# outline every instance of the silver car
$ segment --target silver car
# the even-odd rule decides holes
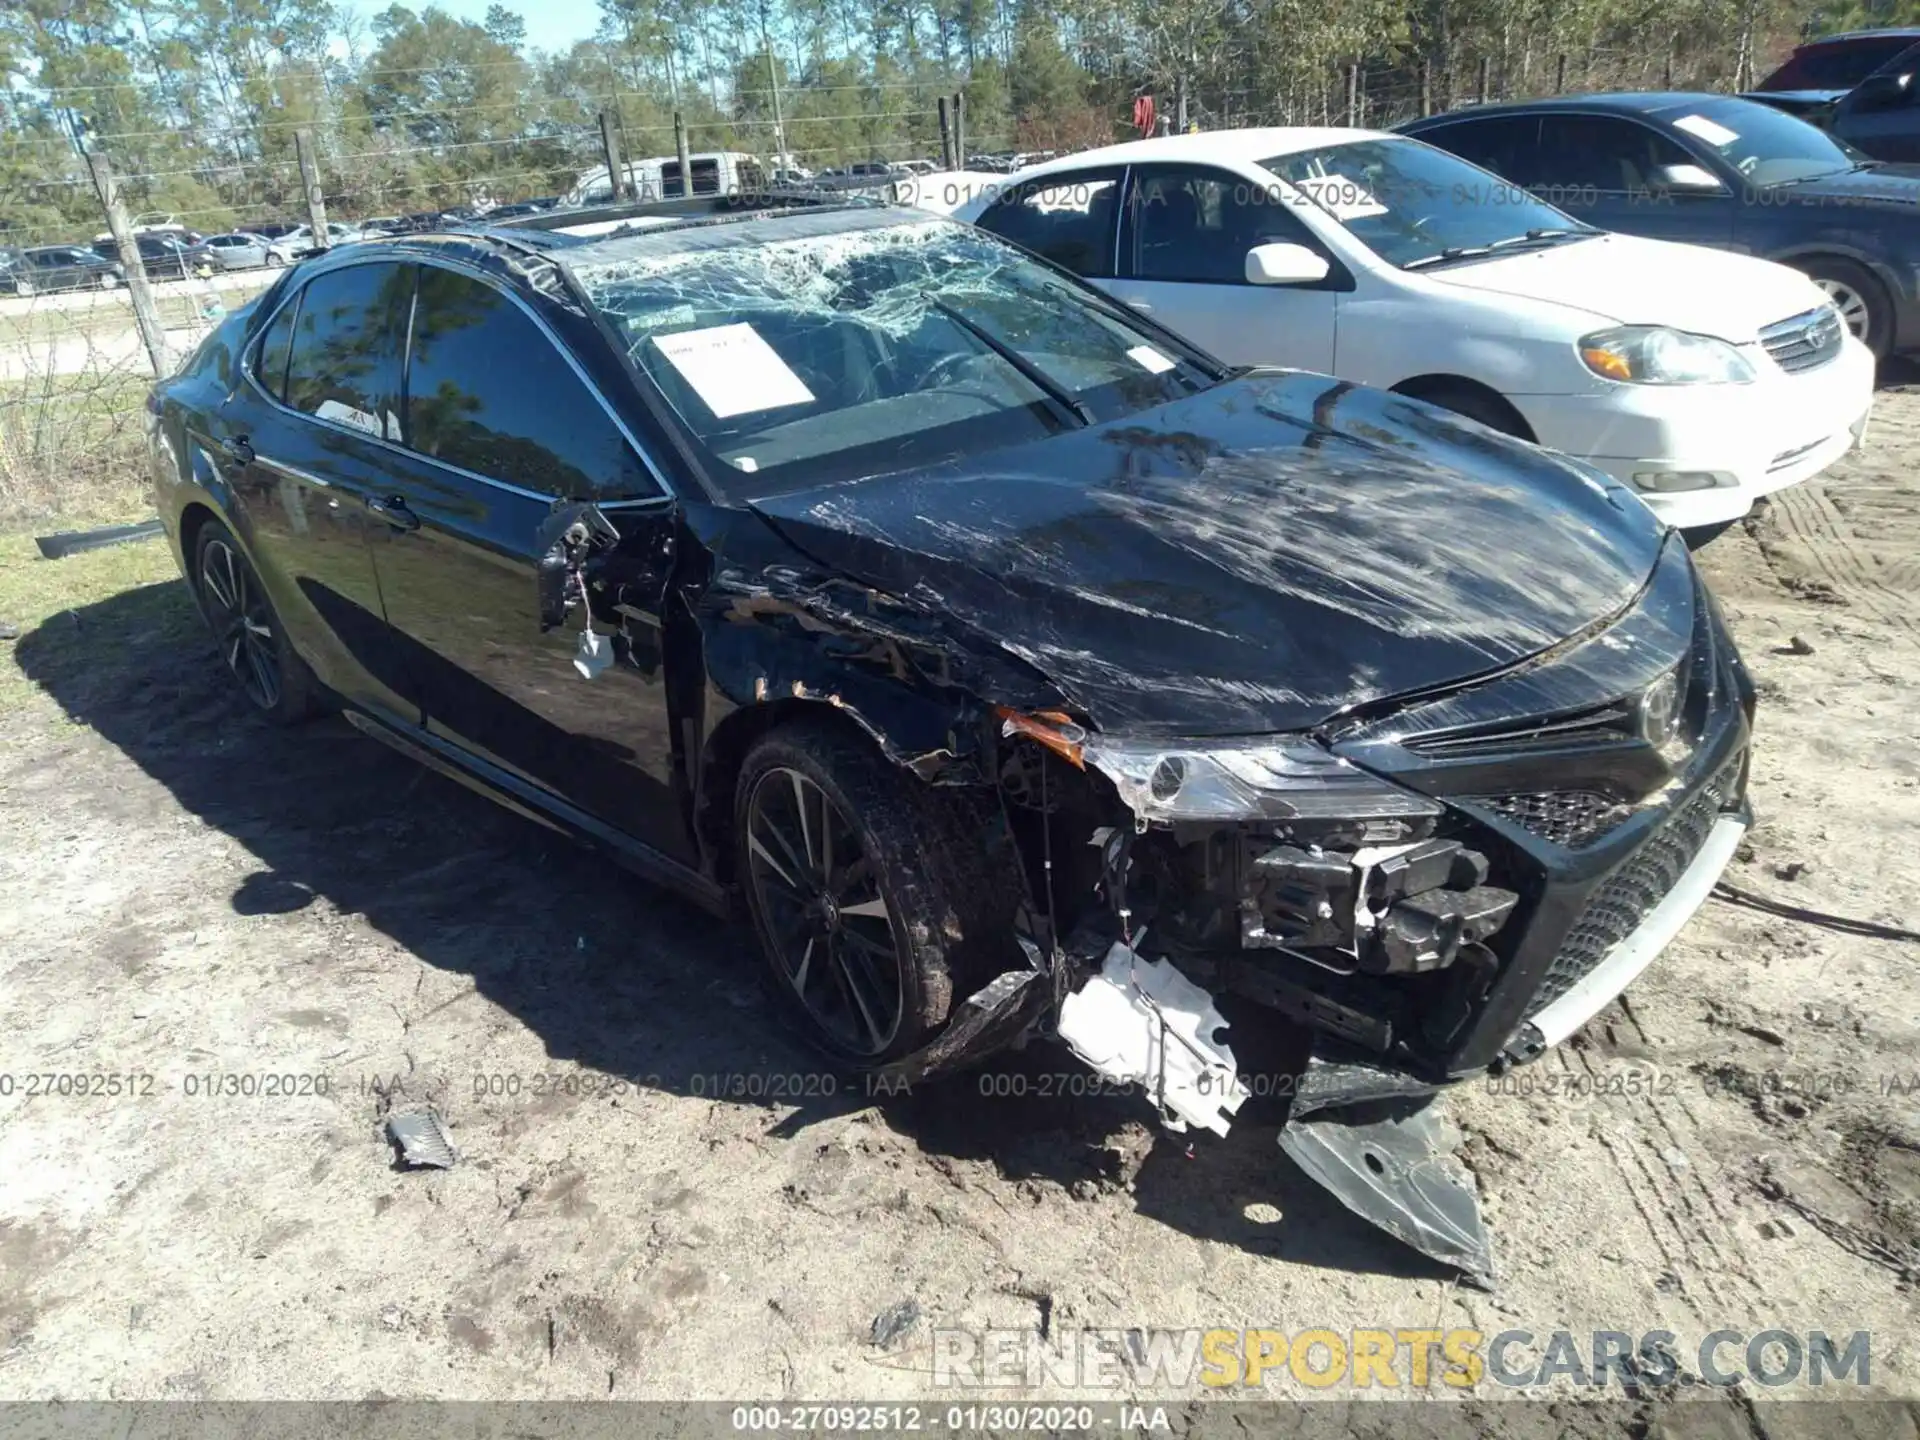
[[[208,237],[205,242],[217,267],[223,271],[257,268],[264,266],[282,266],[288,263],[288,253],[285,247],[258,235],[246,232],[236,232]]]

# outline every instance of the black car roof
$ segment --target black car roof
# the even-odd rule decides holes
[[[1558,111],[1601,111],[1628,114],[1655,115],[1712,104],[1729,103],[1758,104],[1735,96],[1703,92],[1608,92],[1555,96],[1532,100],[1472,105],[1409,122],[1401,127],[1402,132],[1411,134],[1442,123],[1470,117],[1548,113]]]
[[[1920,39],[1920,27],[1887,27],[1883,28],[1855,30],[1837,33],[1802,42],[1796,48],[1803,51],[1829,44],[1881,38],[1897,38]]]

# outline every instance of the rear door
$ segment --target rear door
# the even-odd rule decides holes
[[[1103,168],[1062,172],[1019,183],[1001,192],[975,223],[988,230],[1112,291],[1116,267],[1121,198],[1126,174],[1124,167]]]
[[[1338,285],[1346,284],[1343,270],[1296,214],[1277,181],[1262,185],[1229,171],[1204,166],[1156,165],[1133,169],[1121,239],[1121,273],[1111,286],[1117,297],[1231,364],[1272,364],[1327,373],[1334,368]],[[1333,271],[1325,281],[1290,286],[1249,284],[1245,276],[1247,252],[1256,246],[1276,242],[1297,243],[1328,259]]]
[[[213,416],[209,458],[228,479],[234,518],[294,642],[322,682],[352,703],[401,719],[411,719],[387,630],[368,541],[372,502],[383,489],[387,455],[384,436],[398,433],[400,363],[409,271],[400,264],[379,261],[330,270],[289,291],[242,361],[245,379]]]
[[[661,640],[662,611],[674,548],[675,508],[639,451],[546,324],[489,276],[435,263],[416,267],[401,446],[392,454],[381,502],[383,525],[373,548],[388,620],[406,657],[412,692],[429,730],[678,859],[691,854],[673,783],[674,768]],[[591,681],[576,670],[580,614],[568,626],[541,633],[537,599],[541,533],[558,502],[593,500],[622,533],[622,544],[592,577],[597,625],[612,638],[617,663]]]

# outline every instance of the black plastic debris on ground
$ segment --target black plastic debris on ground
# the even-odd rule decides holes
[[[879,1349],[887,1349],[918,1322],[921,1312],[918,1304],[913,1298],[907,1298],[879,1313],[873,1320],[870,1330],[870,1343]]]
[[[155,520],[104,527],[90,530],[61,532],[36,538],[36,544],[43,558],[58,559],[73,554],[117,544],[155,537],[165,533],[161,521]]]
[[[387,1136],[397,1148],[401,1168],[453,1168],[458,1157],[443,1122],[432,1110],[390,1115],[387,1121]]]

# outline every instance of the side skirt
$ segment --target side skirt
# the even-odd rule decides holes
[[[649,881],[673,889],[722,918],[731,918],[734,912],[730,892],[711,878],[657,851],[556,796],[533,785],[443,739],[418,728],[390,721],[361,709],[344,708],[343,717],[356,728],[460,784],[549,829],[609,854],[620,864]]]

